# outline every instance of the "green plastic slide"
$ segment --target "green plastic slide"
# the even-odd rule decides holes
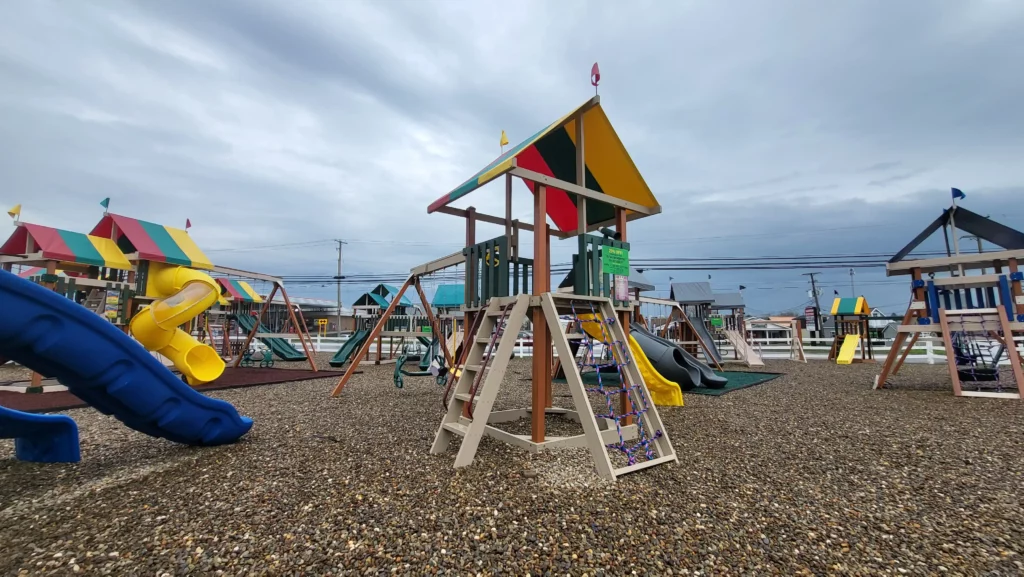
[[[260,338],[261,342],[271,349],[274,354],[284,361],[302,361],[307,359],[305,354],[291,346],[285,339],[279,338]],[[251,331],[256,322],[255,318],[249,315],[233,315],[233,317],[244,331],[249,332]],[[268,333],[272,332],[268,328],[261,324],[258,331]],[[259,332],[256,337],[259,338]]]
[[[340,367],[344,365],[363,343],[369,335],[371,331],[364,329],[360,329],[350,336],[333,356],[329,362],[332,367]]]

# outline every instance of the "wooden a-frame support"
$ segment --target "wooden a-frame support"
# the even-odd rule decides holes
[[[464,369],[449,400],[448,409],[436,433],[431,453],[444,453],[455,436],[463,437],[453,466],[459,468],[471,465],[480,442],[485,435],[533,452],[555,448],[586,447],[594,460],[597,474],[602,478],[613,480],[621,475],[668,462],[678,462],[670,440],[637,366],[626,353],[613,346],[612,353],[621,366],[625,381],[621,386],[638,385],[629,392],[630,402],[624,407],[646,406],[640,417],[655,458],[619,467],[614,466],[607,445],[620,441],[638,440],[640,425],[628,423],[619,412],[620,425],[609,419],[598,419],[576,362],[568,362],[563,365],[574,406],[570,408],[542,406],[539,412],[541,418],[554,414],[579,422],[584,434],[565,437],[548,437],[537,440],[534,436],[509,433],[493,425],[528,418],[537,420],[538,409],[535,404],[529,408],[491,411],[502,384],[517,334],[517,330],[506,330],[489,356],[484,358],[492,331],[499,330],[495,318],[505,318],[506,326],[515,326],[533,312],[534,318],[540,317],[551,336],[551,343],[561,358],[572,359],[568,336],[561,329],[558,310],[567,308],[569,303],[594,305],[600,319],[615,319],[606,325],[610,341],[627,342],[620,316],[608,298],[548,292],[538,296],[523,295],[491,299],[486,309],[479,311],[483,316],[476,335],[466,335],[467,346],[472,346]],[[468,406],[473,406],[472,417],[468,416]],[[657,431],[661,432],[660,438],[652,438]]]
[[[387,321],[399,304],[407,289],[414,287],[420,299],[434,335],[438,340],[445,359],[450,367],[453,363],[452,354],[448,348],[439,324],[423,291],[420,280],[420,274],[413,273],[408,277],[392,300],[388,307],[379,318],[370,333],[365,340],[335,387],[330,396],[337,397],[355,372],[361,361],[369,352],[371,346],[380,335]],[[425,273],[434,272],[433,270],[429,270]]]
[[[296,335],[299,339],[312,371],[317,373],[316,362],[313,353],[313,348],[311,338],[303,325],[300,325],[295,315],[295,310],[282,283],[274,282],[273,288],[261,307],[253,327],[249,332],[238,355],[233,359],[232,367],[239,367],[243,356],[241,351],[247,351],[254,338],[273,338],[279,336],[275,334],[271,337],[259,337],[259,330],[262,325],[263,318],[269,309],[275,295],[280,290],[291,321],[296,328]]]

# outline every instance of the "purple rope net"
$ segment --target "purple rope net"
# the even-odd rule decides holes
[[[638,383],[631,383],[622,368],[632,362],[628,344],[612,338],[609,326],[618,321],[614,318],[606,319],[600,316],[590,301],[589,319],[581,319],[575,307],[575,303],[571,303],[574,322],[582,328],[585,323],[598,324],[601,337],[599,341],[592,338],[587,330],[583,330],[583,342],[587,352],[576,362],[581,374],[585,368],[593,369],[597,377],[597,387],[586,388],[588,392],[603,395],[607,409],[607,413],[594,416],[614,421],[619,442],[606,444],[607,448],[619,451],[626,457],[628,465],[636,465],[638,453],[642,452],[648,461],[654,458],[653,442],[663,436],[662,430],[655,431],[653,435],[645,428],[643,416],[649,409],[649,403],[643,387]],[[618,395],[631,393],[635,390],[641,403],[628,412],[616,413],[614,398]],[[623,437],[621,421],[630,417],[636,417],[638,437],[635,443],[628,443]],[[613,367],[618,377],[618,382],[605,384],[602,370]],[[594,351],[596,344],[601,344],[606,359],[600,360]]]
[[[959,328],[950,332],[950,340],[952,345],[954,361],[961,381],[976,383],[985,381],[997,383],[996,388],[1001,389],[1000,378],[999,361],[1002,354],[1002,347],[997,354],[992,354],[989,346],[984,350],[976,337],[977,332],[987,337],[991,334],[1000,332],[1001,326],[990,329],[986,327],[985,315],[979,315],[976,320],[980,325],[980,330],[974,331],[969,331],[965,329],[966,322],[961,315],[956,322]]]

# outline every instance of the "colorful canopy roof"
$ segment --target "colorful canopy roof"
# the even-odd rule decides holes
[[[40,253],[43,259],[92,266],[105,267],[123,270],[131,270],[131,264],[115,243],[107,238],[95,236],[27,223],[19,223],[14,233],[0,248],[0,255],[20,255]]]
[[[835,298],[832,306],[831,313],[833,316],[840,315],[869,315],[871,310],[864,297],[857,297],[855,298]]]
[[[373,292],[372,292],[362,294],[352,305],[354,307],[377,306],[385,309],[389,307],[389,302],[382,296]]]
[[[239,302],[249,302],[262,303],[264,299],[245,281],[225,278],[216,279],[222,288],[222,294],[230,296],[232,300]]]
[[[657,200],[639,172],[604,112],[599,102],[592,99],[503,154],[461,185],[428,206],[428,214],[464,196],[517,166],[529,170],[570,183],[576,183],[576,116],[582,109],[584,126],[585,184],[588,189],[650,208],[660,207]],[[562,232],[576,230],[578,221],[574,195],[549,187],[547,201],[547,213]],[[614,218],[614,206],[590,200],[587,204],[587,225],[607,221]]]
[[[209,270],[214,268],[210,260],[193,241],[185,230],[165,226],[120,215],[107,213],[96,226],[91,234],[114,240],[119,248],[126,254],[138,253],[139,259]]]

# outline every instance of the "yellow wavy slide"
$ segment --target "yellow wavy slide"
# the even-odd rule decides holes
[[[134,316],[130,323],[130,332],[143,347],[167,357],[184,376],[189,384],[193,386],[213,381],[223,374],[225,364],[215,349],[197,340],[179,327],[187,323],[218,301],[220,290],[213,278],[200,271],[180,266],[151,262],[147,279],[147,295],[161,297]]]
[[[665,378],[655,369],[635,339],[629,335],[630,350],[650,394],[652,401],[659,406],[684,406],[683,396],[679,385]],[[594,315],[579,315],[583,329],[592,338],[599,340],[604,340],[599,327],[599,322],[594,321]]]

